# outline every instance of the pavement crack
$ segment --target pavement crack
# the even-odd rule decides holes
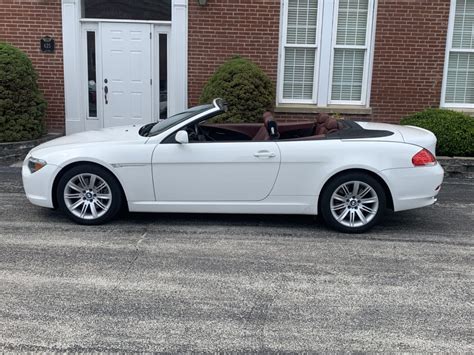
[[[112,288],[112,291],[116,291],[121,284],[122,280],[126,279],[130,272],[130,271],[133,267],[138,259],[140,255],[140,247],[141,243],[145,240],[148,232],[144,232],[141,236],[139,240],[135,243],[135,248],[133,257],[128,264],[128,265],[125,271],[122,275],[118,277],[116,281],[116,285]]]

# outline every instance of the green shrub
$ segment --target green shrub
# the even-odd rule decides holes
[[[225,114],[218,117],[215,122],[261,122],[263,113],[268,110],[272,110],[275,100],[275,89],[272,82],[264,72],[256,65],[247,59],[239,57],[235,57],[222,64],[209,80],[203,90],[200,100],[201,104],[210,102],[215,98],[220,97],[226,100],[230,110]]]
[[[29,58],[20,50],[6,43],[0,43],[0,142],[18,141],[34,139],[40,137],[44,132],[43,118],[45,113],[46,103],[37,85],[37,74],[33,67]]]
[[[474,156],[474,118],[460,112],[441,109],[428,109],[404,118],[400,121],[402,125],[412,125],[427,129],[434,133],[437,138],[437,154],[448,156]]]

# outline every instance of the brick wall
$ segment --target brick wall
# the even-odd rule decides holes
[[[251,59],[258,65],[276,82],[279,38],[280,0],[209,0],[206,6],[199,6],[195,0],[189,0],[188,33],[188,74],[189,80],[188,89],[190,106],[195,105],[198,101],[202,88],[217,67],[227,59],[237,54]]]
[[[49,131],[63,131],[65,123],[64,116],[64,97],[62,43],[61,20],[61,0],[0,0],[0,41],[8,42],[24,51],[31,59],[39,75],[39,85],[48,103],[46,122]],[[40,48],[40,38],[47,35],[54,37],[56,49],[54,53],[41,53]]]
[[[373,115],[359,116],[365,120],[396,122],[406,114],[431,106],[439,106],[440,101],[450,0],[379,0],[377,17],[371,103]],[[202,7],[198,6],[196,1],[189,0],[189,41],[188,45],[189,105],[196,104],[205,83],[219,65],[235,53],[249,58],[262,67],[276,84],[277,73],[280,7],[280,0],[208,0],[208,4]],[[276,117],[283,120],[307,119],[314,114],[280,114]]]
[[[377,21],[371,104],[373,115],[362,118],[395,122],[405,115],[429,106],[439,106],[444,63],[446,37],[450,0],[379,0]],[[276,84],[279,34],[280,0],[208,0],[208,4],[202,8],[195,0],[189,0],[188,68],[189,84],[189,105],[196,104],[205,83],[220,64],[233,55],[238,54],[249,58],[261,67]],[[0,40],[11,43],[23,50],[29,55],[39,74],[39,84],[49,104],[46,121],[50,131],[62,131],[64,127],[64,102],[61,23],[61,0],[0,0]],[[44,34],[54,36],[56,43],[56,52],[51,54],[40,52],[39,41]],[[302,119],[314,116],[307,114],[278,114],[278,118],[286,120]]]
[[[410,113],[418,111],[430,106],[439,107],[441,95],[450,4],[450,0],[379,0],[377,21],[372,86],[371,103],[374,120],[398,122],[400,118]]]

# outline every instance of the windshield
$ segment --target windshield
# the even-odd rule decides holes
[[[160,120],[158,122],[149,124],[144,126],[140,129],[140,134],[143,136],[153,136],[163,132],[168,129],[194,116],[204,112],[214,107],[213,105],[209,104],[208,105],[204,105],[193,107],[187,110],[172,116],[166,119]]]

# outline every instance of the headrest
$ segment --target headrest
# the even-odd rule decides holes
[[[317,118],[316,120],[318,124],[322,124],[326,122],[329,118],[329,115],[326,113],[320,113]]]
[[[337,129],[338,127],[338,123],[336,119],[334,118],[329,118],[325,125],[328,130]]]
[[[273,116],[271,112],[267,111],[265,113],[264,111],[263,118],[265,122],[265,119],[269,118],[273,120]]]

